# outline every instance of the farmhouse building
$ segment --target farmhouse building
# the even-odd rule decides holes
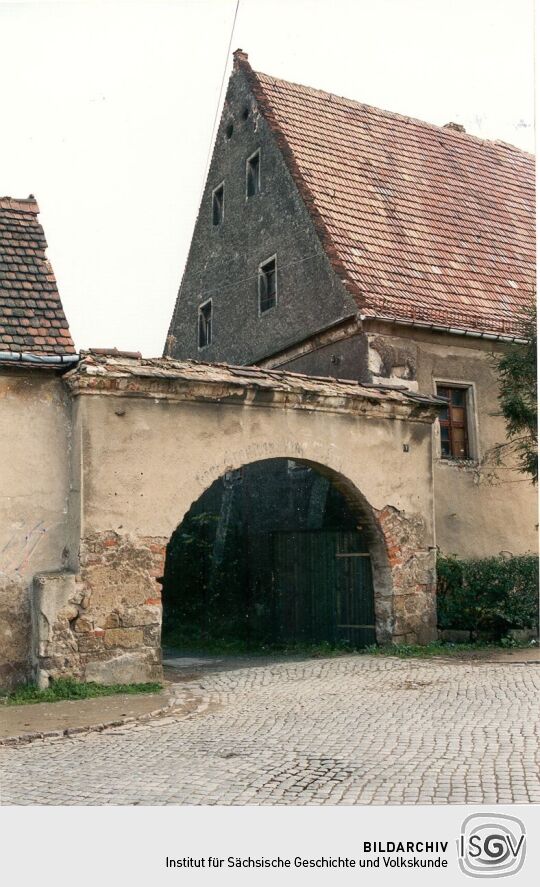
[[[105,683],[141,682],[160,678],[163,630],[210,633],[273,642],[426,643],[437,637],[435,594],[437,548],[467,556],[525,552],[535,547],[535,493],[527,478],[491,458],[506,432],[498,408],[493,355],[520,339],[523,314],[532,300],[534,272],[532,159],[511,146],[474,139],[454,126],[443,129],[253,72],[245,54],[238,51],[194,235],[164,354],[160,359],[100,348],[76,354],[50,264],[35,200],[0,199],[0,687],[35,679],[41,687],[60,675]]]
[[[446,398],[449,404],[434,427],[433,458],[437,544],[444,552],[470,556],[525,552],[536,547],[536,500],[532,485],[509,466],[495,466],[497,446],[505,440],[505,425],[499,414],[494,356],[521,336],[523,315],[533,300],[535,273],[534,218],[534,158],[513,146],[469,136],[460,125],[436,126],[252,71],[246,53],[234,53],[234,64],[197,222],[165,349],[166,356],[251,365],[386,385]]]
[[[358,642],[427,641],[435,637],[435,549],[430,431],[442,402],[433,396],[273,370],[239,368],[164,358],[143,360],[139,354],[100,350],[75,354],[33,200],[0,200],[2,331],[0,354],[1,435],[0,562],[0,686],[7,687],[33,679],[43,686],[62,674],[103,683],[143,682],[161,677],[162,613],[176,618],[176,605],[188,587],[185,574],[175,578],[171,541],[198,504],[247,467],[263,476],[267,466],[302,481],[287,483],[290,498],[309,490],[307,506],[279,510],[277,525],[256,523],[258,573],[254,584],[237,573],[236,600],[221,599],[227,619],[243,610],[245,595],[251,595],[249,629],[287,637]],[[195,583],[196,603],[209,603],[203,576]],[[206,563],[211,571],[221,561],[219,537]],[[398,487],[392,478],[396,463],[402,480]],[[234,503],[223,497],[222,512]],[[270,483],[267,498],[276,492]]]

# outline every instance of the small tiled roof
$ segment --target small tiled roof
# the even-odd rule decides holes
[[[38,220],[39,207],[33,197],[26,199],[15,199],[8,197],[0,197],[0,351],[19,352],[29,352],[41,354],[74,354],[74,348],[52,268],[45,254],[46,242],[43,230]]]
[[[457,328],[516,335],[524,308],[532,302],[535,277],[534,212],[534,157],[511,145],[481,139],[452,128],[440,127],[252,71],[245,53],[235,52],[236,65],[248,76],[260,110],[272,128],[290,170],[311,213],[327,255],[364,314],[441,323]]]

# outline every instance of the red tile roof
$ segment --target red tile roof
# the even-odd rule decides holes
[[[0,351],[21,352],[33,352],[43,354],[74,354],[74,348],[51,266],[45,255],[46,243],[43,230],[37,219],[39,208],[33,197],[21,200],[0,196]]]
[[[324,248],[363,314],[416,320],[499,334],[520,334],[520,317],[533,298],[535,275],[534,206],[534,157],[508,144],[483,140],[451,128],[443,128],[253,71],[244,53],[235,53],[236,63],[249,78],[260,109],[272,128],[290,170],[311,213]]]

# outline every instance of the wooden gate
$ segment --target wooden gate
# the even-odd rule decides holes
[[[273,616],[275,637],[286,641],[311,643],[348,641],[352,646],[364,646],[375,643],[375,622],[372,578],[370,556],[359,532],[327,531],[272,533]]]

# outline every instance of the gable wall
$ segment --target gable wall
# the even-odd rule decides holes
[[[330,266],[306,209],[266,123],[259,115],[244,74],[236,70],[231,77],[208,177],[175,312],[165,354],[180,359],[187,358],[243,364],[253,362],[342,318],[356,313],[356,307]],[[259,264],[277,253],[278,281],[277,307],[259,317],[257,277]],[[211,296],[213,303],[213,343],[199,352],[197,340],[198,306]],[[261,147],[261,193],[247,200],[245,194],[245,160]],[[212,192],[221,182],[225,182],[225,217],[222,226],[212,226]],[[227,140],[225,127],[232,122],[234,129],[232,137]],[[241,115],[247,107],[249,118],[244,121]]]

